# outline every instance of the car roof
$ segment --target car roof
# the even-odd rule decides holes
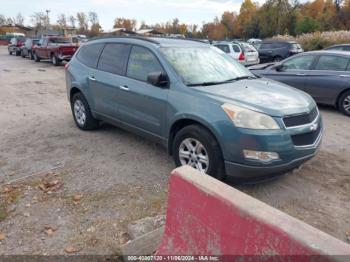
[[[348,51],[334,50],[320,50],[316,51],[312,51],[301,53],[295,56],[301,56],[309,54],[324,55],[334,55],[345,56],[349,58],[350,58],[350,53]]]
[[[350,44],[335,44],[337,45],[333,45],[326,48],[338,47],[345,46],[350,46]]]
[[[261,42],[262,44],[277,43],[286,43],[293,44],[297,44],[297,43],[296,41],[292,41],[276,40],[265,40]]]
[[[126,37],[109,37],[92,39],[88,41],[88,45],[90,43],[112,42],[119,41],[124,43],[137,44],[137,43],[152,44],[158,46],[164,47],[169,46],[202,46],[206,47],[210,45],[209,44],[199,40],[193,39],[170,38],[160,37],[140,37],[136,36],[131,37],[130,36]]]

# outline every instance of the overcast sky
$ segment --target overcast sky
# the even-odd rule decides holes
[[[138,22],[145,21],[146,23],[153,24],[159,22],[165,22],[175,17],[179,18],[181,22],[202,25],[202,22],[212,21],[215,16],[219,16],[225,11],[238,11],[243,0],[151,0],[1,0],[2,3],[0,13],[8,17],[15,17],[19,11],[26,19],[24,24],[30,24],[30,15],[35,12],[50,10],[50,16],[51,22],[56,22],[58,14],[63,13],[69,16],[74,15],[79,11],[86,12],[93,11],[98,12],[100,23],[104,30],[112,30],[114,18],[118,17],[135,18]],[[265,0],[257,0],[261,3]]]

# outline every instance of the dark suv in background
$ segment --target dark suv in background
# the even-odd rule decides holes
[[[21,49],[21,55],[23,58],[28,57],[32,60],[34,59],[33,52],[33,48],[39,41],[39,39],[37,39],[27,38],[24,43],[24,44]]]
[[[258,50],[259,54],[260,61],[263,63],[270,62],[279,62],[286,58],[287,58],[295,54],[301,53],[304,51],[300,45],[298,43],[290,41],[274,41],[270,40],[272,41],[263,41],[260,45]]]

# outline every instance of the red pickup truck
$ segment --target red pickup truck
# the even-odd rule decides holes
[[[63,61],[69,61],[72,57],[78,48],[79,47],[72,43],[70,39],[62,37],[56,36],[52,36],[46,37],[40,39],[39,43],[37,43],[33,48],[34,61],[38,62],[42,59],[50,59],[55,66],[59,65]]]

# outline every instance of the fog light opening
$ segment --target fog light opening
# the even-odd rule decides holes
[[[266,152],[250,150],[243,150],[244,156],[246,159],[250,160],[254,160],[259,161],[264,163],[268,163],[273,161],[275,160],[279,160],[279,154],[275,152]]]

